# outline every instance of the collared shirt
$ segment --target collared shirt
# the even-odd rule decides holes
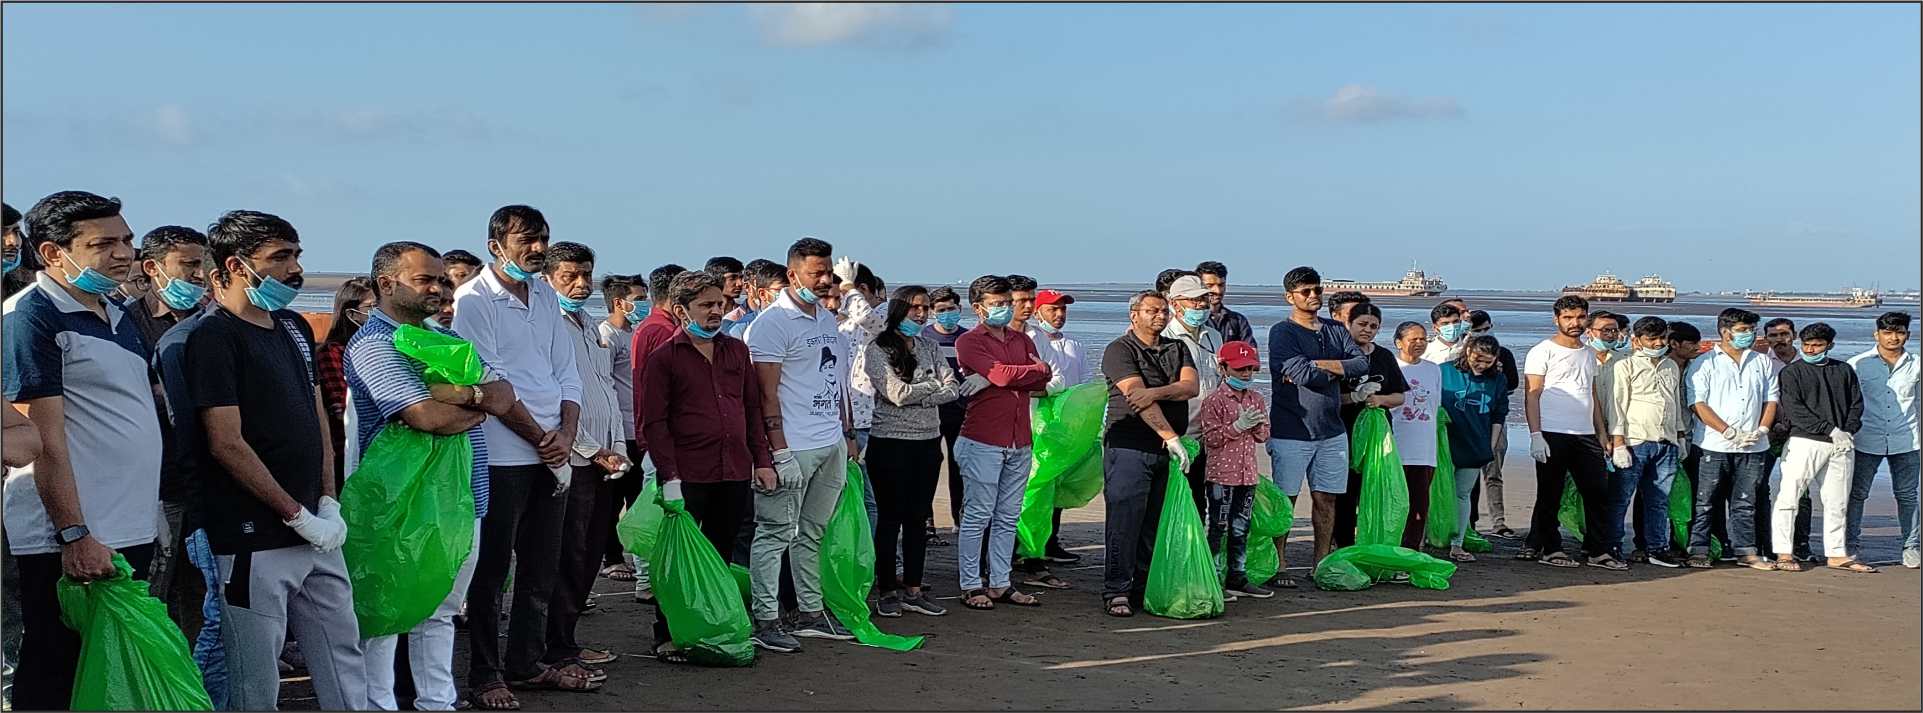
[[[1039,355],[1049,364],[1053,372],[1046,390],[1051,394],[1059,393],[1067,388],[1089,382],[1094,376],[1087,362],[1086,348],[1079,341],[1059,331],[1053,334],[1046,332],[1035,326],[1031,326],[1024,332],[1035,346]]]
[[[638,450],[646,450],[645,434],[640,425],[639,404],[644,400],[645,378],[645,368],[652,353],[674,338],[681,330],[667,309],[656,308],[634,328],[630,340],[630,379],[633,402],[636,406],[632,417],[633,423],[632,430]]]
[[[575,346],[575,361],[579,370],[582,392],[576,438],[570,463],[576,467],[591,465],[593,456],[603,449],[626,456],[625,436],[620,425],[620,414],[613,376],[610,349],[600,338],[597,330],[590,329],[563,311],[562,320]]]
[[[1226,388],[1217,390],[1204,400],[1199,417],[1200,424],[1196,429],[1207,456],[1205,465],[1207,482],[1233,486],[1253,486],[1257,480],[1257,456],[1269,438],[1269,425],[1265,421],[1248,430],[1236,430],[1234,423],[1244,409],[1264,413],[1267,407],[1259,393],[1252,389],[1240,390]]]
[[[693,483],[735,482],[748,480],[753,468],[773,467],[762,416],[762,387],[745,343],[722,334],[712,341],[713,362],[701,353],[685,330],[677,334],[653,354],[646,375],[646,399],[639,404],[643,432],[652,445],[650,456],[661,482],[677,480]]]
[[[633,373],[632,369],[633,327],[619,328],[604,320],[597,325],[597,333],[610,352],[611,373],[620,414],[623,439],[634,441],[634,431],[637,423],[634,402]]]
[[[1244,315],[1224,305],[1211,312],[1205,325],[1216,330],[1225,341],[1242,341],[1259,348],[1250,322]]]
[[[189,493],[187,486],[187,473],[177,466],[184,460],[182,443],[174,437],[174,429],[168,426],[174,421],[167,411],[165,400],[156,400],[156,411],[162,423],[162,446],[161,499],[165,502],[179,504],[185,503]],[[157,360],[161,339],[164,334],[182,321],[183,312],[170,309],[159,315],[152,314],[148,299],[137,299],[119,303],[126,318],[130,319],[138,329],[143,342],[148,346],[155,371],[159,372]]]
[[[1628,443],[1657,442],[1676,443],[1684,429],[1681,368],[1666,356],[1655,357],[1629,356],[1612,361],[1599,375],[1605,422],[1609,435],[1624,437]]]
[[[851,415],[854,429],[871,429],[875,403],[875,389],[865,370],[866,348],[885,325],[886,310],[874,305],[859,291],[849,290],[843,300],[842,313],[845,318],[838,326],[846,344],[846,349],[851,359],[849,378]]]
[[[1444,343],[1439,337],[1431,337],[1420,359],[1434,363],[1446,365],[1460,357],[1469,337],[1465,336],[1453,344]]]
[[[1864,405],[1861,431],[1854,436],[1857,451],[1870,454],[1889,455],[1919,451],[1918,416],[1919,360],[1916,354],[1905,351],[1894,366],[1884,360],[1877,349],[1873,348],[1850,359],[1849,364],[1856,372],[1863,395]]]
[[[513,385],[517,396],[539,427],[547,431],[559,427],[562,402],[581,403],[582,393],[573,338],[563,324],[556,292],[541,280],[523,282],[528,291],[525,304],[504,285],[494,269],[488,268],[456,290],[454,330],[474,345],[477,355]],[[542,463],[535,448],[491,414],[484,423],[491,466],[536,465]]]
[[[400,325],[378,308],[370,311],[367,321],[350,340],[345,351],[344,374],[356,417],[354,440],[356,453],[364,453],[383,428],[391,421],[398,421],[400,413],[410,406],[433,399],[423,376],[424,366],[394,347],[394,336]],[[477,518],[484,517],[488,511],[490,487],[488,442],[481,423],[464,432],[472,450],[470,482]],[[438,333],[460,337],[451,330],[436,329]]]
[[[987,378],[991,386],[970,397],[960,435],[976,442],[1000,448],[1026,448],[1032,444],[1029,392],[1044,390],[1053,370],[1044,363],[1035,363],[1040,354],[1026,334],[1009,329],[1002,329],[1000,337],[994,336],[986,326],[978,326],[957,338],[956,346],[963,375],[979,374]]]
[[[1188,400],[1189,422],[1185,435],[1198,435],[1200,427],[1199,414],[1203,400],[1220,384],[1216,355],[1224,344],[1224,336],[1205,324],[1192,332],[1181,323],[1178,314],[1171,317],[1161,336],[1183,343],[1188,350],[1197,372],[1199,389],[1197,396]]]
[[[155,342],[151,362],[163,386],[163,453],[164,463],[161,482],[162,501],[187,505],[183,527],[190,532],[199,528],[200,494],[203,488],[196,452],[201,437],[203,425],[193,401],[188,381],[185,355],[187,339],[196,325],[208,312],[205,307],[184,317]]]
[[[753,323],[760,313],[758,310],[744,309],[743,314],[739,320],[726,325],[723,332],[729,336],[744,340],[748,327]]]
[[[155,413],[147,347],[134,324],[117,305],[107,304],[105,320],[70,295],[42,271],[30,286],[6,300],[4,307],[4,391],[8,400],[16,403],[50,397],[62,397],[67,453],[80,509],[94,538],[107,548],[122,548],[151,542],[155,536],[162,449],[160,425]],[[14,555],[59,553],[54,524],[44,508],[34,481],[34,464],[8,470],[4,485],[6,535]]]
[[[780,364],[782,373],[778,391],[784,440],[791,451],[829,447],[843,440],[842,410],[848,363],[846,341],[838,330],[833,312],[817,305],[812,315],[796,302],[791,290],[783,290],[777,300],[757,318],[748,331],[747,345],[753,363]]]
[[[1743,349],[1740,362],[1729,357],[1726,351],[1719,347],[1695,361],[1688,376],[1693,404],[1705,404],[1728,425],[1745,432],[1759,428],[1766,405],[1778,401],[1779,389],[1770,356]],[[1722,453],[1760,453],[1768,450],[1766,440],[1759,440],[1747,448],[1741,448],[1723,438],[1721,432],[1712,432],[1699,418],[1694,430],[1694,440],[1702,449]]]

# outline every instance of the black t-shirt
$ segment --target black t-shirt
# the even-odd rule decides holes
[[[1393,350],[1379,345],[1368,354],[1369,364],[1368,376],[1380,376],[1381,389],[1379,395],[1399,394],[1408,391],[1408,386]],[[1348,403],[1341,406],[1340,413],[1345,425],[1352,431],[1358,417],[1365,407],[1358,403]],[[1356,386],[1361,383],[1359,379],[1345,379],[1342,390],[1344,394],[1353,393]]]
[[[244,440],[288,495],[310,511],[317,509],[322,489],[322,449],[326,448],[316,410],[316,381],[311,358],[313,339],[310,326],[297,313],[286,310],[273,312],[274,328],[258,327],[221,308],[212,308],[188,336],[186,357],[189,386],[200,419],[206,409],[236,405],[239,409]],[[204,476],[203,521],[215,554],[254,552],[304,544],[305,540],[282,523],[282,518],[244,489],[212,455],[207,435],[202,434],[195,453]]]
[[[1162,450],[1162,440],[1130,406],[1117,384],[1128,377],[1141,377],[1146,387],[1155,388],[1169,385],[1179,380],[1182,368],[1195,366],[1188,349],[1182,342],[1157,335],[1154,346],[1145,346],[1130,331],[1110,343],[1103,354],[1102,371],[1108,382],[1108,402],[1106,412],[1106,445],[1153,452]],[[1187,401],[1182,399],[1159,401],[1162,413],[1171,429],[1179,435],[1187,431],[1189,417]]]

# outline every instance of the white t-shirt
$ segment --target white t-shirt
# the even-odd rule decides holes
[[[1545,339],[1530,349],[1526,356],[1523,370],[1524,376],[1543,376],[1543,389],[1540,401],[1541,431],[1574,435],[1594,435],[1594,385],[1600,366],[1593,350],[1585,346],[1570,348]]]
[[[1436,363],[1420,359],[1414,364],[1403,362],[1398,354],[1397,362],[1408,385],[1403,404],[1391,411],[1393,433],[1399,455],[1404,465],[1435,466],[1437,462],[1437,415],[1441,402],[1441,367]]]
[[[848,364],[844,341],[833,313],[824,308],[817,308],[812,316],[799,307],[785,289],[775,303],[757,317],[748,330],[746,340],[753,363],[776,363],[782,366],[778,392],[784,436],[790,449],[798,451],[832,446],[842,439],[841,409]]]

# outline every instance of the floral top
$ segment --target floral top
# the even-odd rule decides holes
[[[1235,430],[1234,422],[1243,410],[1251,409],[1266,417],[1267,407],[1261,394],[1253,390],[1238,390],[1224,386],[1211,391],[1200,407],[1198,430],[1205,454],[1206,480],[1210,483],[1235,486],[1251,486],[1257,483],[1257,455],[1270,437],[1270,427],[1266,421],[1244,431]]]
[[[851,361],[848,382],[850,393],[849,401],[852,424],[855,429],[871,429],[875,405],[876,388],[865,367],[867,348],[885,325],[886,310],[884,305],[872,305],[861,292],[848,288],[843,299],[841,313],[846,319],[836,327],[844,335]]]

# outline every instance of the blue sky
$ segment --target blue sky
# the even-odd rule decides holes
[[[76,187],[122,197],[136,231],[170,223],[204,226],[227,208],[278,212],[303,231],[310,270],[363,270],[373,246],[398,238],[481,251],[488,213],[511,201],[542,207],[560,238],[596,247],[604,270],[641,272],[668,261],[697,264],[713,253],[775,257],[798,235],[819,235],[895,280],[943,281],[1016,270],[1049,281],[1148,281],[1159,268],[1220,258],[1238,283],[1276,283],[1291,265],[1310,263],[1331,276],[1393,279],[1413,260],[1461,288],[1551,289],[1611,269],[1626,277],[1659,271],[1685,289],[1911,287],[1919,282],[1919,9],[1913,5],[1308,6],[1036,5],[891,6],[7,5],[4,11],[4,197],[21,210],[50,191]]]

